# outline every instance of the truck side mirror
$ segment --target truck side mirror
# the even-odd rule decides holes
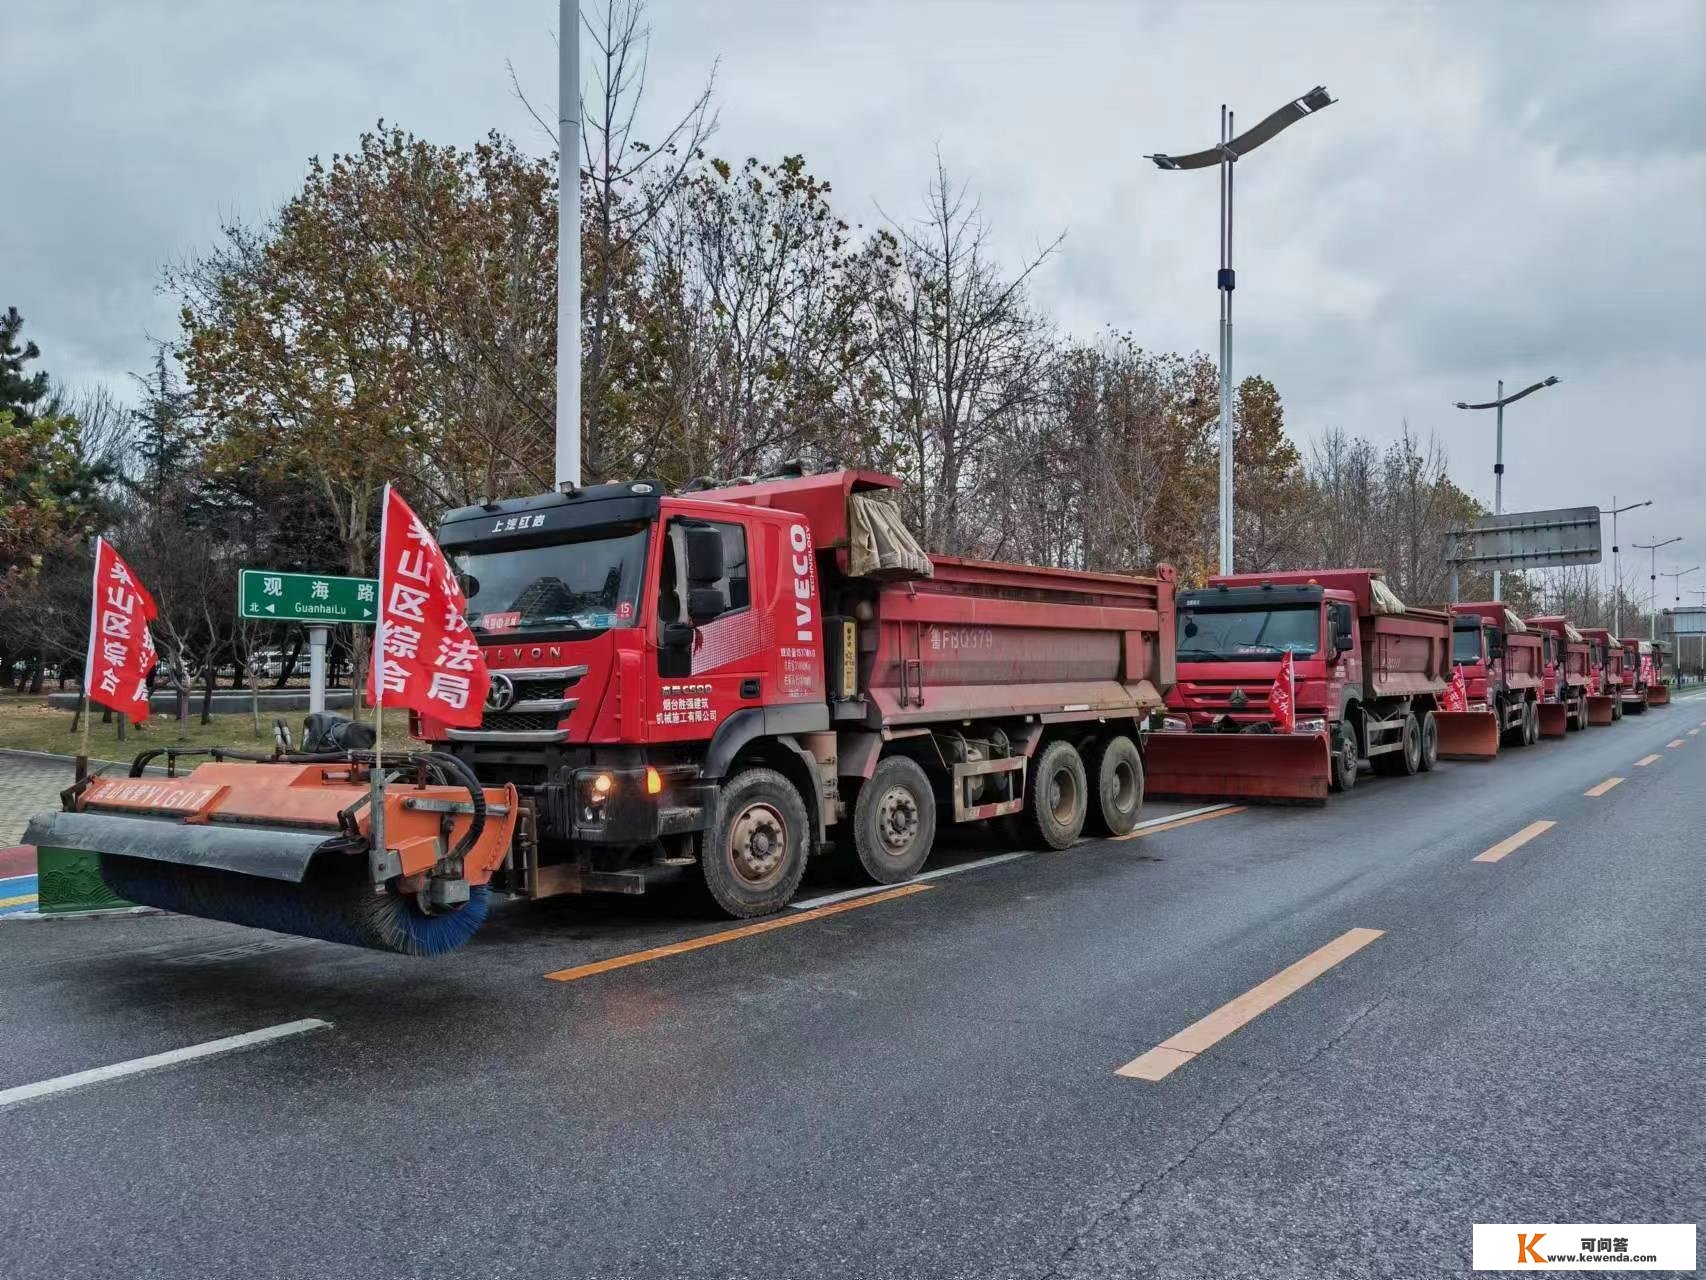
[[[697,625],[714,619],[728,610],[728,601],[724,589],[717,586],[691,586],[688,592],[688,615],[692,624]]]
[[[661,647],[667,650],[691,652],[694,640],[694,627],[686,622],[665,623],[660,630]]]
[[[717,582],[724,577],[723,544],[721,536],[714,528],[689,526],[685,531],[686,559],[686,576],[690,587],[698,587]]]

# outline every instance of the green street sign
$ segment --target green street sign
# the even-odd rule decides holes
[[[377,579],[272,572],[264,570],[246,569],[241,571],[239,583],[239,611],[241,618],[312,623],[372,623],[376,613]]]

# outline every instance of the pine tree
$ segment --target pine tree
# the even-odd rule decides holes
[[[11,411],[13,425],[18,428],[28,427],[35,419],[32,407],[48,392],[48,375],[43,371],[25,375],[24,364],[41,356],[39,348],[32,340],[19,345],[19,335],[25,322],[14,305],[0,315],[0,411]]]

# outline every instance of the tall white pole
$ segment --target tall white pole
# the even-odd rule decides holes
[[[1613,580],[1612,589],[1614,600],[1614,634],[1620,644],[1622,639],[1621,622],[1621,600],[1619,564],[1619,544],[1617,530],[1617,520],[1618,514],[1616,496],[1614,493],[1612,514],[1613,524]]]
[[[580,113],[579,0],[559,0],[559,170],[558,285],[555,474],[556,487],[581,484],[580,370],[581,354],[580,327]]]
[[[1495,515],[1502,515],[1502,481],[1504,470],[1502,458],[1503,436],[1503,383],[1501,378],[1498,382],[1496,421],[1495,502]],[[1502,601],[1502,574],[1496,568],[1493,573],[1493,601]]]
[[[1219,426],[1220,470],[1219,518],[1220,532],[1220,573],[1234,573],[1234,441],[1232,397],[1233,325],[1232,307],[1234,280],[1232,249],[1233,223],[1233,163],[1224,145],[1234,136],[1234,117],[1223,104],[1221,140],[1223,149],[1221,162],[1222,258],[1217,284],[1221,299],[1220,421]]]

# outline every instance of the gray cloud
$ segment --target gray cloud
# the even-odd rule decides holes
[[[1058,3],[952,0],[855,6],[739,0],[713,6],[654,0],[651,102],[660,120],[719,60],[722,154],[804,153],[852,221],[912,212],[938,150],[980,197],[1000,251],[1013,262],[1065,229],[1066,245],[1038,279],[1038,297],[1071,333],[1124,328],[1149,348],[1215,349],[1213,178],[1156,172],[1140,156],[1210,141],[1222,99],[1247,122],[1320,81],[1342,101],[1242,164],[1238,180],[1238,368],[1274,379],[1300,438],[1331,425],[1389,440],[1403,421],[1442,436],[1461,481],[1490,500],[1491,425],[1449,405],[1556,372],[1565,381],[1509,415],[1507,506],[1547,506],[1653,497],[1658,505],[1623,530],[1626,542],[1683,533],[1679,556],[1706,557],[1697,403],[1706,315],[1706,9],[1694,0],[1515,3]],[[12,92],[13,147],[29,176],[0,244],[0,303],[20,306],[56,374],[119,384],[148,362],[147,336],[173,332],[173,306],[154,289],[161,264],[210,240],[221,215],[264,216],[299,183],[308,155],[346,148],[381,115],[436,140],[467,142],[494,126],[541,150],[547,143],[507,89],[506,57],[547,111],[555,98],[554,6],[549,0],[137,3],[51,3],[6,16],[0,70]]]

